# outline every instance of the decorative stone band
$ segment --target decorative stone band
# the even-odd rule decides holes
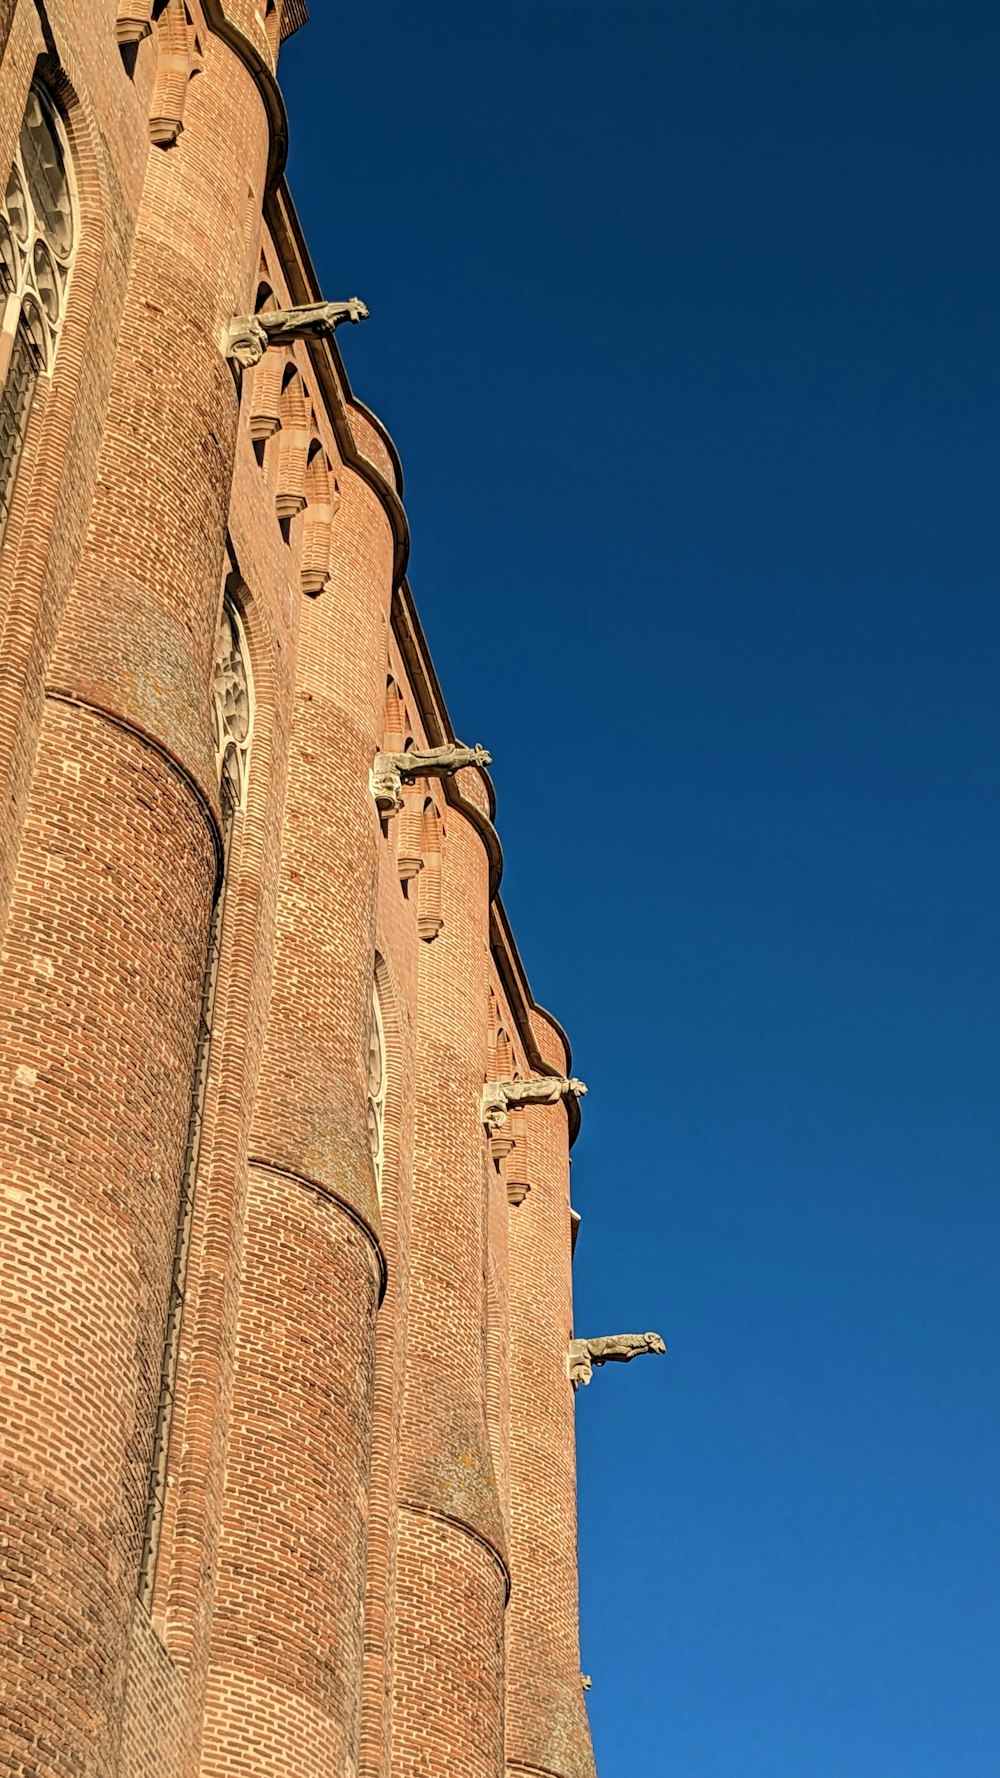
[[[627,1362],[643,1354],[664,1354],[667,1348],[661,1337],[655,1331],[636,1334],[626,1334],[588,1339],[575,1339],[570,1342],[568,1357],[568,1374],[574,1388],[581,1384],[590,1384],[593,1369],[609,1362]]]
[[[492,1135],[503,1127],[510,1109],[536,1104],[553,1105],[572,1099],[578,1099],[586,1095],[588,1089],[581,1079],[554,1075],[536,1079],[494,1081],[486,1083],[483,1091],[482,1106],[482,1120]]]
[[[234,317],[228,325],[224,347],[225,356],[242,369],[248,369],[259,363],[269,345],[284,345],[296,340],[320,339],[332,336],[336,328],[344,322],[358,323],[369,317],[369,310],[361,299],[352,297],[344,301],[321,302],[282,310],[263,311],[255,315]]]
[[[376,755],[371,774],[371,790],[380,814],[386,817],[399,813],[403,810],[402,787],[404,782],[411,783],[420,778],[445,778],[468,766],[488,766],[493,756],[480,745],[469,748],[455,742],[435,748],[415,749],[399,753],[380,753]]]

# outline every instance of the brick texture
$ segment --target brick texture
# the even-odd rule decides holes
[[[33,401],[0,558],[0,771],[0,1162],[0,1774],[40,1778],[502,1778],[506,1771],[594,1778],[579,1670],[573,1400],[565,1366],[572,1321],[566,1109],[534,1106],[493,1142],[482,1121],[482,1087],[497,1072],[497,1022],[507,1033],[504,1065],[524,1075],[569,1068],[563,1035],[534,1005],[497,899],[500,865],[490,782],[479,768],[406,786],[406,814],[379,818],[368,777],[378,750],[454,738],[405,579],[408,538],[392,441],[350,391],[334,341],[297,341],[240,376],[223,355],[228,319],[251,312],[261,282],[279,306],[319,299],[281,172],[282,116],[273,74],[281,17],[248,0],[171,0],[169,31],[148,0],[46,0],[0,0],[0,176],[7,178],[31,81],[43,81],[62,119],[73,175],[77,243],[59,350]],[[224,598],[239,615],[253,684],[245,788],[230,812],[220,793],[212,670]],[[373,995],[381,1011],[384,1093],[372,1110]],[[183,127],[164,141],[165,93]]]

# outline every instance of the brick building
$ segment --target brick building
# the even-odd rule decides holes
[[[580,1116],[565,1035],[533,999],[500,899],[493,791],[482,761],[456,745],[405,576],[408,542],[395,447],[349,386],[332,331],[347,307],[299,313],[322,298],[282,175],[287,125],[274,71],[281,40],[305,20],[298,0],[0,0],[0,289],[0,743],[7,794],[0,810],[0,1315],[3,1335],[0,1770],[3,1774],[270,1775],[587,1778],[594,1773],[578,1652],[568,1153]]]

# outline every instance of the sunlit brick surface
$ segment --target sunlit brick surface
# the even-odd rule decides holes
[[[0,557],[0,920],[0,1516],[5,1543],[0,1615],[0,1772],[12,1778],[503,1778],[504,1771],[593,1778],[578,1655],[568,1173],[569,1115],[563,1105],[532,1107],[491,1142],[480,1103],[506,1031],[505,1065],[523,1074],[569,1071],[565,1040],[534,1004],[497,898],[500,863],[489,782],[479,767],[406,785],[406,813],[380,820],[368,778],[376,752],[454,740],[404,576],[409,543],[390,440],[353,399],[331,342],[294,342],[240,376],[223,354],[230,317],[251,313],[261,284],[278,307],[348,294],[315,290],[282,174],[282,114],[272,76],[281,15],[250,0],[48,0],[45,36],[33,0],[0,0],[0,177],[7,178],[31,81],[46,85],[71,151],[77,241],[58,353],[27,414]],[[213,724],[213,663],[224,595],[240,618],[253,680],[245,797],[224,818]],[[373,994],[381,1033],[378,1144],[371,1125]],[[168,1457],[161,1486],[152,1471],[156,1428]],[[169,1301],[181,1305],[176,1346],[167,1340]],[[182,127],[164,147],[167,100]]]

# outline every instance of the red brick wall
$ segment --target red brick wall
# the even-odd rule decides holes
[[[254,443],[248,425],[262,373],[236,380],[220,349],[227,318],[252,307],[261,251],[279,303],[311,294],[287,201],[264,192],[276,150],[267,40],[251,0],[191,0],[205,66],[185,92],[183,134],[168,150],[148,143],[157,72],[155,33],[126,64],[115,43],[116,0],[49,0],[58,69],[39,37],[33,4],[19,0],[0,65],[0,153],[9,160],[38,54],[67,117],[80,199],[81,239],[55,375],[37,402],[1,558],[0,763],[12,788],[0,832],[0,1281],[0,1316],[13,1358],[0,1412],[12,1644],[0,1654],[0,1772],[195,1778],[329,1769],[350,1778],[500,1778],[506,1767],[593,1778],[577,1647],[573,1407],[564,1361],[571,1323],[565,1110],[527,1112],[516,1162],[493,1157],[480,1108],[492,1064],[491,987],[520,1071],[566,1065],[562,1040],[530,1004],[516,957],[490,963],[490,903],[499,870],[487,780],[476,770],[408,790],[416,821],[378,820],[368,774],[384,737],[386,674],[397,681],[418,746],[448,738],[447,717],[403,586],[406,546],[393,449],[323,343],[290,349],[335,480],[326,589],[310,598],[300,578],[308,514],[278,526],[282,435]],[[168,1484],[150,1612],[136,1598],[219,837],[210,673],[224,580],[243,614],[256,696],[248,791],[232,829],[169,1447]],[[379,980],[388,1070],[380,1202],[366,1124],[368,1039],[374,981]],[[439,852],[421,852],[424,798],[436,806]],[[424,870],[401,876],[400,855],[415,848]],[[440,870],[440,931],[427,923]],[[531,1189],[515,1208],[506,1189],[513,1178]]]

